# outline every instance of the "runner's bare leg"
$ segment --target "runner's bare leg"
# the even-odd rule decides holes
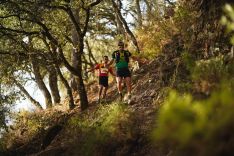
[[[98,102],[100,103],[102,91],[103,90],[103,86],[101,85],[99,85],[99,91]]]
[[[125,81],[127,88],[128,95],[131,95],[131,88],[132,90],[131,85],[131,77],[127,77],[126,76]]]

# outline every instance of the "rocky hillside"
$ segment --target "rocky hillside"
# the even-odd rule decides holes
[[[174,80],[172,79],[176,69],[178,68],[178,59],[174,56],[168,56],[166,57],[162,55],[150,62],[144,64],[132,74],[133,84],[133,101],[131,105],[127,105],[122,103],[116,103],[117,99],[116,88],[114,81],[111,85],[108,96],[108,103],[96,104],[96,96],[97,93],[95,83],[88,89],[90,101],[90,107],[84,112],[79,112],[79,106],[72,111],[68,112],[61,109],[47,111],[45,112],[40,112],[38,116],[51,116],[47,120],[47,127],[43,127],[33,135],[26,140],[20,141],[15,140],[6,154],[9,155],[76,155],[145,155],[164,155],[169,152],[158,145],[152,143],[150,137],[152,129],[155,127],[156,115],[164,96],[163,88],[172,84]],[[121,107],[125,113],[122,114],[122,120],[114,126],[115,132],[112,134],[107,136],[104,141],[98,142],[90,148],[90,151],[83,150],[83,146],[86,146],[86,141],[89,141],[91,132],[94,138],[98,137],[90,127],[84,131],[79,126],[74,128],[71,122],[75,117],[80,119],[88,117],[94,118],[96,112],[100,109],[108,109],[108,107],[117,107]],[[102,124],[99,118],[93,120],[89,120],[89,125],[95,125]],[[19,133],[21,134],[19,138],[27,136],[26,129],[21,129]]]

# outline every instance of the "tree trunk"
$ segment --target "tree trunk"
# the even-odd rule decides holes
[[[45,100],[46,108],[51,108],[52,106],[52,102],[50,93],[47,88],[40,73],[40,70],[38,64],[35,59],[34,57],[36,56],[31,56],[31,60],[33,69],[33,74],[34,72],[36,82],[39,88],[42,92],[44,96]]]
[[[115,12],[115,16],[116,22],[117,26],[116,24],[117,30],[117,34],[123,34],[121,35],[125,36],[125,30],[121,21],[119,17],[118,19],[118,14],[119,13]],[[116,5],[118,8],[118,10],[121,10],[122,6],[122,2],[121,1],[117,1],[119,2],[117,6],[117,3]]]
[[[46,41],[45,39],[44,41],[47,46],[53,60],[55,64],[55,68],[57,73],[66,89],[68,97],[69,105],[69,109],[71,110],[75,107],[74,100],[72,92],[72,88],[70,87],[68,82],[64,77],[59,67],[59,64],[56,57],[55,58],[56,53],[56,49],[55,45],[51,44],[52,50],[51,52],[50,47]]]
[[[64,77],[61,71],[60,72],[60,68],[57,66],[56,65],[56,69],[59,76],[67,91],[67,93],[69,101],[69,109],[71,110],[75,107],[74,100],[72,93],[72,88],[70,87],[68,82]]]
[[[93,61],[95,65],[96,64],[98,63],[96,59],[94,57],[91,49],[89,43],[87,39],[85,42],[87,47],[89,59],[89,61],[93,66]]]
[[[138,27],[141,28],[142,28],[142,14],[140,6],[140,0],[135,0],[136,9],[137,13],[137,19]]]
[[[77,52],[76,48],[78,45],[78,36],[75,30],[72,30],[72,37],[73,47],[71,55],[72,67],[76,69],[77,70],[78,63],[77,56],[78,55]],[[70,75],[71,79],[70,85],[72,89],[72,90],[78,92],[78,83],[76,79],[75,75],[72,74]]]
[[[78,65],[78,70],[76,70],[69,64],[64,56],[61,48],[58,48],[61,50],[58,50],[62,60],[67,69],[76,76],[77,79],[76,79],[78,83],[78,92],[80,97],[80,101],[81,109],[82,111],[86,109],[88,106],[88,101],[86,92],[83,81],[82,76],[81,67],[81,65]],[[81,62],[81,55],[77,56],[79,57],[78,61]],[[82,81],[80,84],[79,80],[81,80]]]
[[[75,87],[77,86],[77,88],[76,88],[79,94],[80,98],[80,102],[81,110],[83,110],[87,108],[88,106],[88,100],[87,95],[83,81],[82,72],[82,56],[84,48],[84,37],[85,33],[80,30],[80,27],[75,27],[74,25],[74,30],[72,33],[73,48],[72,55],[72,67],[76,69],[77,73],[76,77],[73,76],[72,81],[72,82]],[[74,15],[73,13],[76,22],[79,23],[79,10],[74,10]],[[86,29],[88,29],[84,27],[84,31]],[[90,15],[85,15],[88,16]],[[76,85],[77,84],[79,85]]]
[[[13,80],[16,85],[20,90],[20,91],[24,92],[23,93],[26,97],[38,110],[42,110],[43,109],[40,103],[33,98],[23,86],[24,85],[21,85],[18,81],[13,78]]]
[[[84,65],[83,68],[84,71],[86,71],[88,70],[88,66],[89,64],[92,68],[93,64],[88,62],[85,56],[86,55],[82,55],[83,61],[82,61]],[[86,72],[84,74],[84,79],[87,80],[88,78],[88,73]]]
[[[79,46],[79,52],[77,56],[78,64],[77,68],[79,72],[78,73],[78,80],[77,78],[78,84],[78,90],[80,98],[81,110],[85,110],[88,106],[88,100],[86,91],[85,86],[83,81],[82,72],[82,60],[81,55],[82,57],[84,47],[84,43],[83,38],[81,41],[80,39]]]
[[[73,52],[74,60],[72,60],[73,65],[71,66],[66,59],[63,54],[63,53],[62,49],[60,45],[57,46],[59,47],[58,51],[64,63],[64,64],[69,71],[76,76],[76,81],[78,84],[78,91],[80,98],[80,102],[81,110],[85,110],[88,106],[88,100],[87,95],[83,81],[82,74],[82,61],[81,57],[83,53],[84,47],[84,38],[88,29],[88,26],[90,18],[90,12],[91,8],[99,4],[102,0],[97,0],[93,2],[88,4],[89,5],[84,5],[84,1],[83,4],[82,2],[80,8],[75,9],[71,9],[68,5],[65,10],[69,16],[74,28],[73,27],[74,31],[72,32],[73,42],[73,48],[74,48]],[[79,21],[80,16],[84,17],[84,21],[82,25],[80,19]],[[84,13],[81,16],[80,13]]]
[[[117,3],[116,5],[115,0],[112,0],[113,8],[114,8],[116,13],[118,16],[118,18],[121,22],[124,28],[126,33],[130,36],[131,40],[135,46],[138,53],[140,52],[140,49],[139,49],[137,41],[134,35],[129,28],[127,24],[127,23],[123,17],[121,13],[121,9],[120,11],[121,7],[119,10]],[[117,1],[120,2],[120,0]]]
[[[57,73],[55,67],[52,65],[50,65],[47,69],[49,73],[49,84],[51,92],[53,99],[54,104],[56,104],[60,103],[61,98],[59,93],[58,86],[58,82]]]
[[[146,7],[147,10],[146,11],[147,14],[146,19],[148,22],[151,18],[152,14],[152,5],[149,5],[151,4],[147,1],[149,0],[144,0]]]

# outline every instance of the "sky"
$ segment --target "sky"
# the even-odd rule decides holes
[[[29,83],[31,84],[26,84],[25,87],[26,89],[33,98],[41,104],[44,109],[45,107],[45,100],[43,95],[39,89],[37,88],[35,83]],[[34,111],[35,109],[35,108],[27,98],[25,100],[21,100],[17,102],[15,107],[14,110],[16,111],[25,110],[30,111]]]

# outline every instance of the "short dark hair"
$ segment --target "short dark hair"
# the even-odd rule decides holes
[[[104,56],[103,57],[103,58],[107,58],[108,60],[108,56],[106,55]]]
[[[123,41],[119,41],[118,44],[118,46],[124,46],[124,42]]]

